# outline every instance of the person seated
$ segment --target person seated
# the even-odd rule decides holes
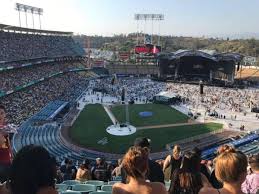
[[[198,155],[194,152],[189,152],[184,155],[182,161],[181,166],[180,168],[175,170],[172,175],[171,178],[171,184],[169,190],[169,194],[198,194],[199,190],[204,186],[209,187],[211,186],[208,180],[205,175],[200,172],[200,156]]]
[[[146,177],[148,170],[148,152],[147,148],[132,146],[125,155],[122,162],[122,165],[127,175],[127,184],[121,183],[117,183],[113,185],[112,193],[115,194],[129,194],[127,193],[136,194],[167,194],[166,188],[165,187],[162,183],[156,182],[148,182],[146,181]]]
[[[121,170],[122,164],[121,166],[122,160],[123,159],[118,159],[118,163],[117,168],[116,166],[112,172],[112,176],[116,177],[120,177],[121,175]]]
[[[251,174],[246,176],[246,179],[242,185],[242,190],[244,193],[255,194],[259,192],[259,154],[252,156],[249,159],[249,164],[251,168],[252,172]]]
[[[216,189],[204,186],[200,191],[199,194],[243,194],[243,193],[241,189],[241,185],[244,181],[246,177],[248,164],[246,155],[241,152],[234,149],[230,149],[225,151],[217,157],[215,167],[215,173],[216,177],[219,181],[223,183],[223,188],[219,189]]]
[[[9,189],[11,194],[57,194],[57,191],[55,189],[56,167],[56,163],[55,159],[51,157],[47,150],[40,146],[30,145],[22,148],[16,155],[11,165],[9,178],[7,182],[7,188]]]
[[[76,180],[83,182],[89,180],[91,180],[91,173],[89,167],[89,161],[87,160],[85,160],[80,166],[78,170],[77,169]]]

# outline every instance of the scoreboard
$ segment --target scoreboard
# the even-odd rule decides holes
[[[155,54],[161,52],[161,46],[157,46],[152,44],[147,44],[143,45],[139,45],[135,47],[135,53],[138,54],[145,54],[150,55]]]

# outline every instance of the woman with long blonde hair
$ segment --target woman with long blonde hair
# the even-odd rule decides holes
[[[228,149],[218,156],[216,160],[215,169],[215,174],[217,179],[222,183],[223,183],[223,187],[220,189],[216,189],[207,187],[203,187],[200,191],[199,194],[208,194],[206,193],[213,194],[243,194],[241,187],[242,184],[246,178],[247,170],[248,163],[246,155],[243,153],[234,149]]]

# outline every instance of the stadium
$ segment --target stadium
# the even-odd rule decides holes
[[[91,165],[101,159],[106,161],[110,166],[115,165],[117,160],[123,158],[129,147],[133,146],[136,139],[141,138],[148,141],[148,157],[163,166],[177,145],[181,147],[181,153],[185,155],[189,150],[200,149],[200,161],[212,161],[217,155],[218,149],[224,145],[232,146],[248,156],[259,154],[259,131],[258,127],[259,91],[255,86],[236,88],[236,79],[242,67],[244,55],[232,52],[223,53],[205,50],[180,50],[172,52],[160,52],[161,47],[149,44],[142,46],[136,45],[140,53],[133,53],[137,63],[128,62],[123,64],[115,60],[104,66],[95,67],[90,56],[90,52],[86,53],[83,47],[75,41],[73,32],[66,32],[36,29],[0,24],[0,110],[4,111],[3,116],[0,120],[0,127],[11,151],[14,157],[23,149],[31,145],[41,146],[54,158],[62,173],[60,181],[57,180],[56,188],[61,192],[68,190],[76,190],[76,185],[80,187],[78,191],[85,193],[93,185],[91,192],[104,188],[106,182],[113,181],[108,189],[110,194],[113,183],[122,181],[122,175],[110,177],[104,180],[95,177],[95,181],[87,180],[82,187],[82,181],[73,180],[72,176],[66,178],[61,169],[69,163],[77,166],[87,160]],[[167,190],[173,180],[166,181]],[[146,51],[147,45],[152,48]],[[249,73],[246,77],[254,76]]]

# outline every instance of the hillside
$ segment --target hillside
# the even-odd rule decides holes
[[[259,40],[255,39],[243,39],[227,40],[211,38],[201,38],[185,37],[165,36],[161,36],[161,43],[163,51],[168,52],[175,51],[181,49],[211,49],[215,50],[219,52],[236,52],[248,56],[254,56],[259,57]],[[130,34],[128,35],[116,35],[112,37],[93,36],[89,36],[91,44],[91,48],[95,48],[104,50],[117,51],[132,51],[137,42],[136,40],[137,38],[136,34]],[[87,36],[75,36],[74,39],[78,42],[85,47],[86,41]],[[154,40],[157,40],[157,37],[155,35]]]

